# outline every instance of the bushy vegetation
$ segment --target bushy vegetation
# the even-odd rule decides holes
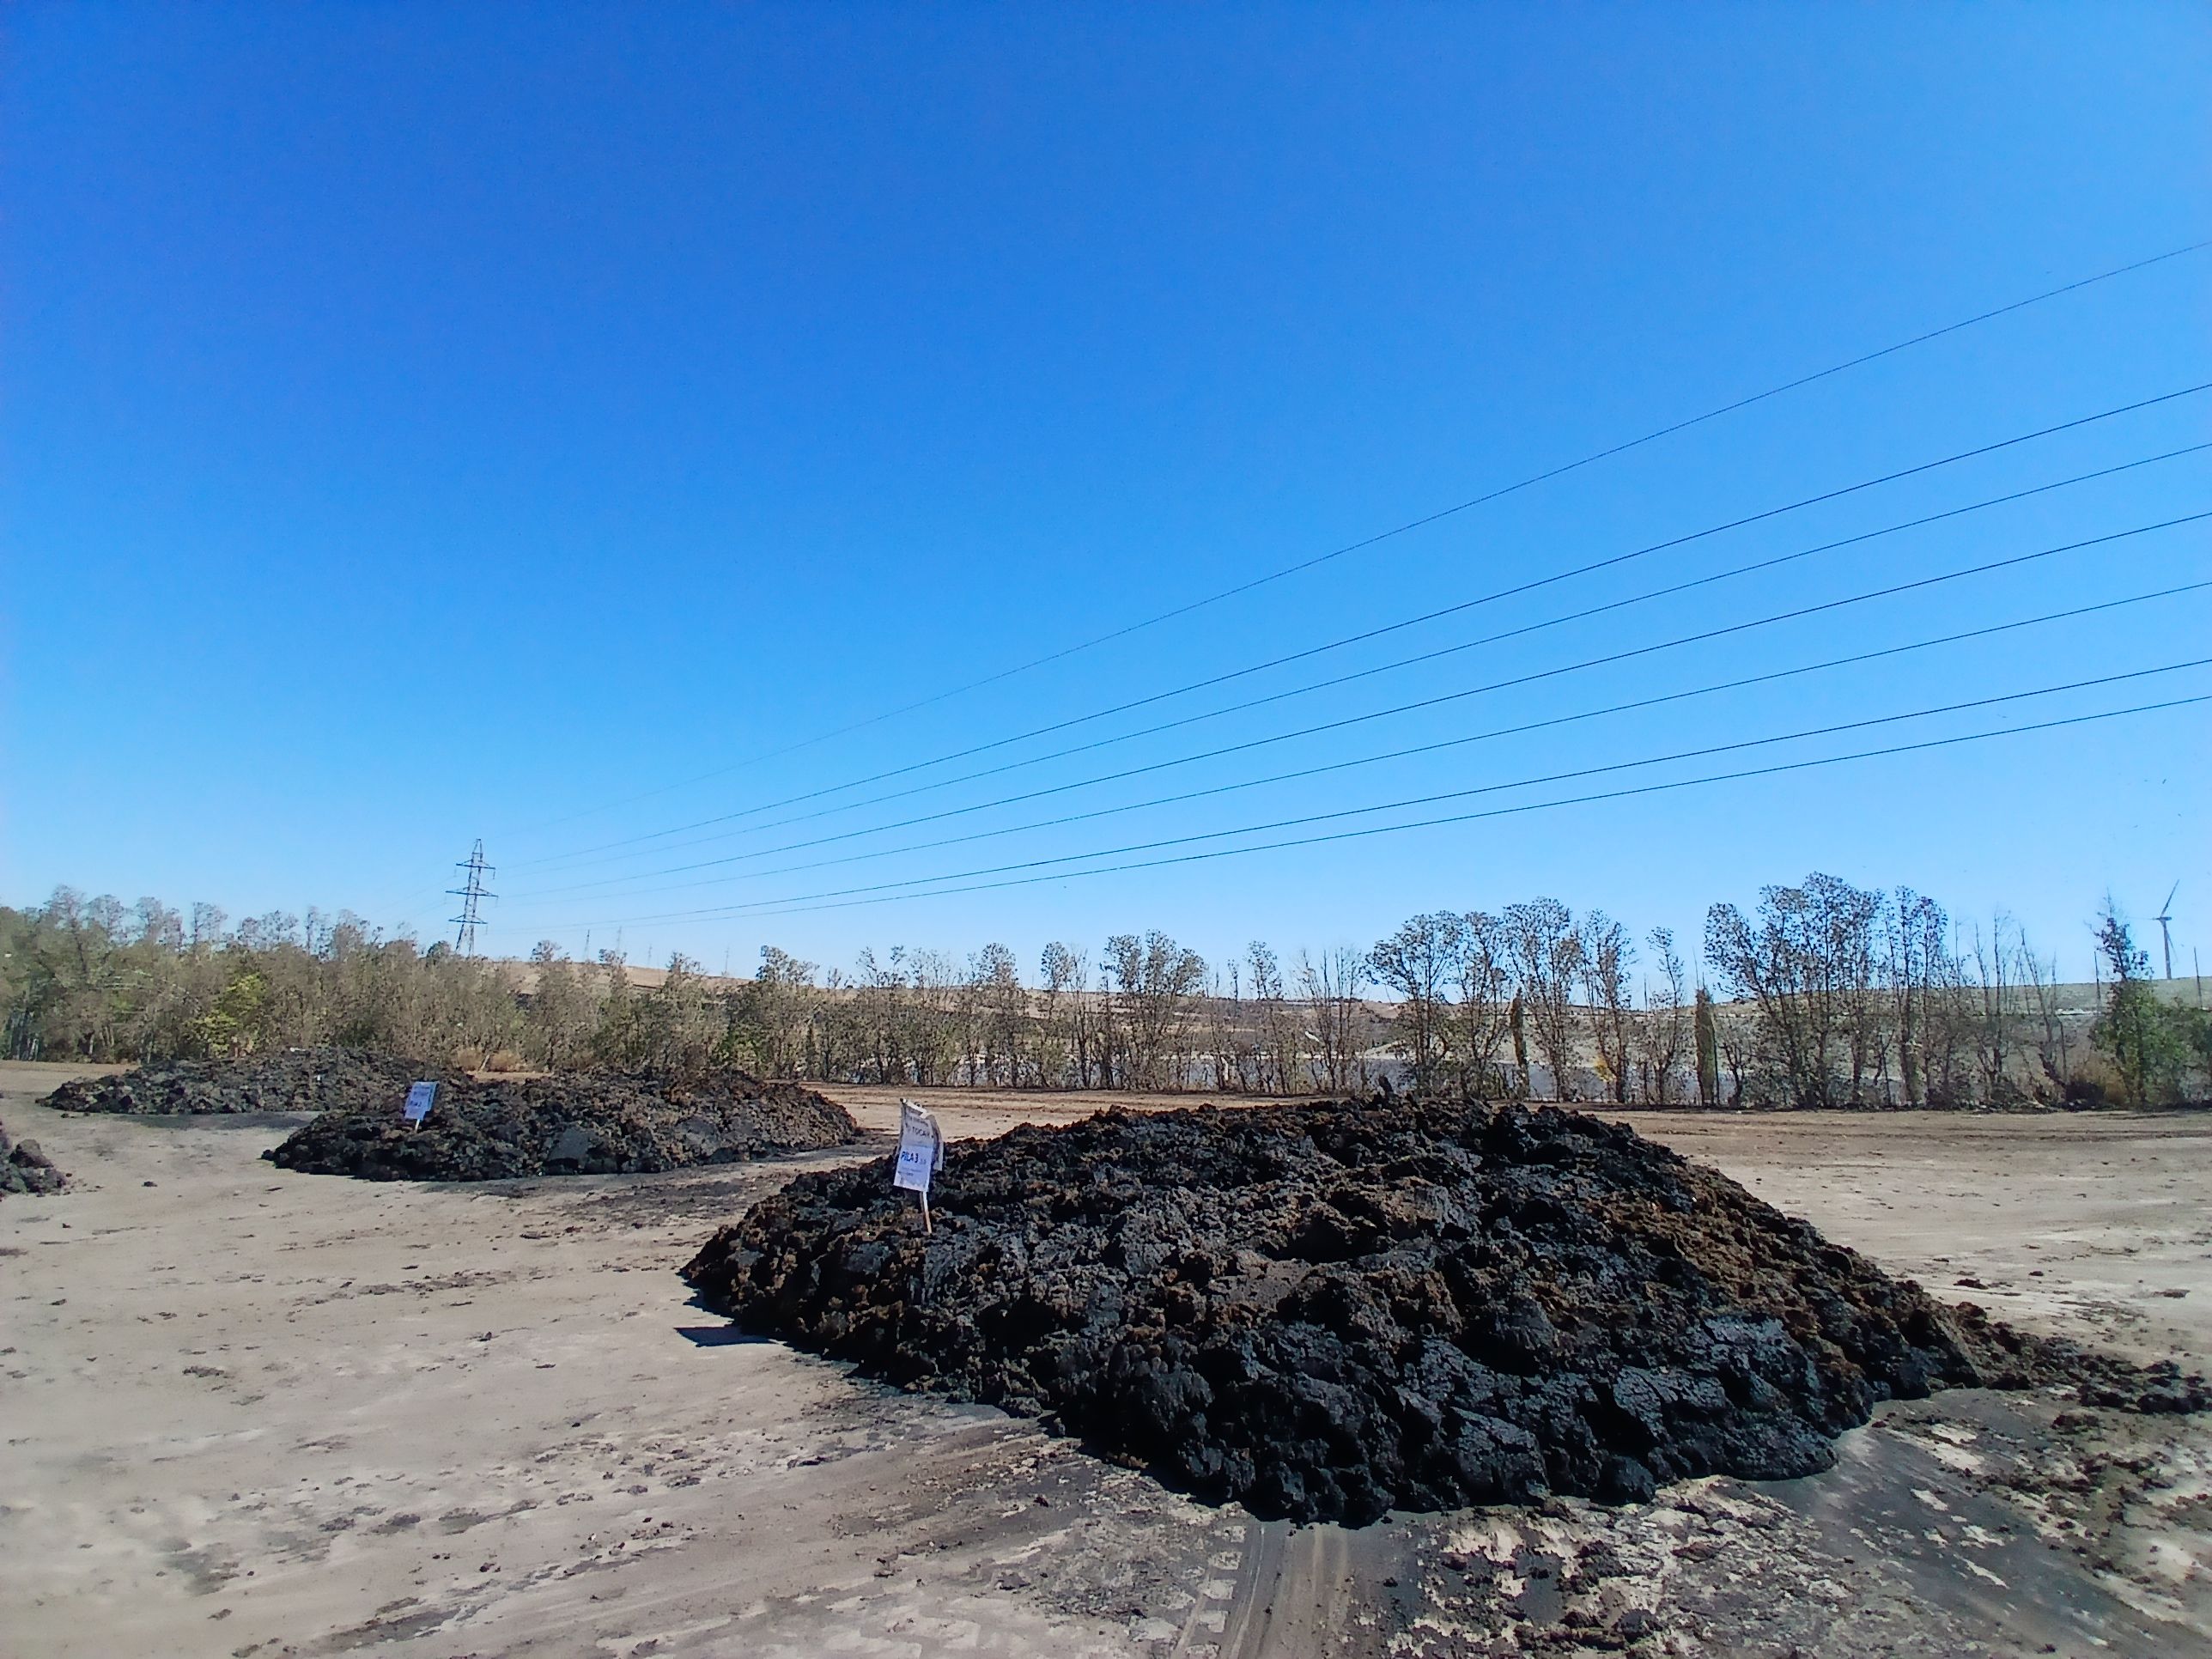
[[[1831,1107],[2165,1103],[2212,1096],[2212,1019],[2161,994],[2122,920],[2107,908],[2099,944],[2109,984],[2094,1005],[2064,994],[2052,964],[2008,921],[1960,934],[1935,902],[1907,890],[1876,892],[1815,873],[1796,886],[1766,888],[1751,914],[1718,903],[1706,919],[1701,983],[1665,928],[1636,939],[1613,919],[1547,900],[1415,916],[1370,948],[1299,953],[1289,964],[1256,941],[1236,961],[1212,965],[1161,932],[1111,937],[1095,957],[1073,944],[1048,945],[1033,977],[999,944],[963,959],[903,947],[829,971],[769,945],[750,980],[712,979],[686,957],[635,974],[617,952],[577,963],[543,943],[525,963],[478,959],[379,933],[354,915],[265,915],[228,927],[221,911],[58,892],[43,906],[0,911],[0,980],[8,1055],[103,1060],[245,1054],[328,1044],[386,1050],[440,1063],[507,1069],[738,1064],[763,1074],[823,1081],[1085,1090],[1184,1090],[1264,1096],[1346,1092],[1393,1079],[1428,1093],[1563,1097],[1627,1104]]]
[[[2094,1046],[2110,1061],[2125,1103],[2136,1106],[2166,1103],[2191,1096],[2201,1098],[2212,1092],[2205,1085],[2212,1074],[2212,1019],[2203,1008],[2160,999],[2149,978],[2148,953],[2135,945],[2130,928],[2108,903],[2099,934],[2099,948],[2111,981],[2104,1010],[2091,1035]]]
[[[21,911],[0,907],[0,996],[5,996],[5,1051],[11,1057],[112,1060],[174,1056],[234,1056],[283,1048],[332,1045],[380,1049],[428,1059],[489,1054],[510,1046],[522,1023],[522,1009],[496,964],[460,957],[441,945],[420,951],[411,939],[384,939],[356,916],[272,914],[227,927],[223,912],[202,903],[182,914],[150,897],[128,908],[110,896],[88,900],[64,887],[46,904]]]
[[[2093,1004],[2069,1003],[2051,958],[2039,956],[2017,925],[2000,917],[1985,935],[1977,925],[1965,941],[1939,904],[1906,888],[1881,893],[1815,873],[1796,887],[1768,887],[1751,918],[1728,904],[1714,905],[1706,920],[1705,962],[1724,988],[1743,1000],[1750,1018],[1717,1024],[1717,1045],[1729,1078],[1729,1098],[1803,1108],[1875,1105],[2005,1107],[2018,1104],[2170,1104],[2212,1097],[2212,1021],[2202,1007],[2160,998],[2108,900],[2099,939],[2115,977]]]
[[[1374,946],[1367,960],[1394,1000],[1391,1042],[1416,1088],[1482,1095],[1529,1095],[1659,1105],[1690,1103],[1801,1108],[2171,1103],[2208,1094],[2204,1011],[2162,999],[2147,981],[2139,951],[2124,973],[2109,914],[2105,922],[2113,988],[2100,1006],[2063,989],[2054,966],[2008,919],[1960,934],[1942,907],[1912,890],[1874,891],[1817,872],[1798,885],[1767,887],[1750,915],[1729,902],[1711,907],[1704,934],[1703,969],[1727,1002],[1691,980],[1673,934],[1654,928],[1639,945],[1612,918],[1542,899],[1487,912],[1417,915]]]

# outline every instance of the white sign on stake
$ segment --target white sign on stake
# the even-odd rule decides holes
[[[902,1100],[900,1146],[892,1173],[893,1188],[915,1191],[920,1195],[926,1231],[932,1231],[927,1195],[932,1176],[944,1161],[943,1136],[933,1115],[911,1102]]]
[[[427,1116],[432,1109],[439,1085],[435,1080],[415,1082],[410,1086],[404,1109],[404,1115],[410,1125],[418,1126]]]

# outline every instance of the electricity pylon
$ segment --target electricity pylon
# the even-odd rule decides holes
[[[483,842],[477,838],[468,860],[455,866],[465,873],[464,887],[447,890],[464,899],[460,915],[449,920],[458,926],[456,950],[464,956],[473,955],[477,928],[483,924],[479,908],[481,900],[497,897],[483,884],[485,877],[495,874],[495,869],[485,864]]]

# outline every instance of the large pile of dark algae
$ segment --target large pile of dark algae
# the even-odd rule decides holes
[[[932,1188],[933,1234],[882,1160],[802,1176],[711,1239],[684,1271],[705,1303],[738,1322],[890,1382],[1034,1417],[1208,1501],[1238,1500],[1261,1516],[1365,1523],[1392,1510],[1431,1510],[1566,1493],[1627,1501],[1693,1475],[1790,1478],[1830,1466],[1832,1439],[1883,1401],[1950,1386],[2073,1386],[2092,1402],[2166,1412],[2205,1407],[2203,1381],[2015,1332],[1968,1305],[1948,1305],[1628,1128],[1570,1111],[1397,1102],[1120,1114],[951,1147]]]
[[[652,1173],[835,1147],[858,1139],[858,1127],[838,1104],[795,1083],[766,1081],[727,1067],[699,1074],[584,1073],[442,1085],[427,1121],[412,1127],[401,1115],[404,1086],[373,1105],[325,1114],[264,1156],[288,1169],[378,1180],[483,1181],[555,1175]]]
[[[36,1141],[13,1141],[3,1126],[0,1126],[0,1194],[49,1194],[60,1192],[66,1184],[66,1177],[41,1151]]]
[[[126,1073],[66,1082],[46,1097],[44,1104],[68,1111],[155,1115],[281,1113],[313,1112],[368,1106],[404,1095],[410,1081],[440,1076],[439,1069],[405,1057],[341,1048],[279,1050],[234,1059],[199,1059],[149,1061]]]

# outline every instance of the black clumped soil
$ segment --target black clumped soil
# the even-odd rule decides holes
[[[1437,1510],[1560,1493],[1628,1500],[1692,1475],[1789,1478],[1828,1467],[1833,1436],[1866,1421],[1875,1402],[1952,1385],[2075,1384],[2100,1403],[2180,1411],[2210,1404],[2201,1381],[2016,1333],[1969,1306],[1949,1306],[1628,1128],[1558,1109],[1350,1102],[1096,1118],[952,1148],[931,1191],[936,1231],[926,1237],[913,1196],[890,1190],[888,1160],[804,1176],[715,1235],[684,1271],[704,1300],[753,1332],[777,1336],[896,1383],[1036,1416],[1207,1500],[1239,1500],[1261,1516],[1366,1523],[1390,1510]]]
[[[44,1103],[64,1110],[155,1115],[277,1113],[336,1110],[375,1105],[403,1097],[411,1081],[440,1077],[440,1069],[392,1054],[337,1048],[285,1050],[238,1059],[173,1060],[150,1062],[118,1075],[68,1081],[46,1097]]]
[[[0,1194],[46,1194],[60,1192],[66,1183],[66,1176],[45,1156],[35,1141],[12,1141],[3,1125],[0,1127]]]
[[[376,1107],[328,1113],[264,1155],[284,1168],[374,1179],[476,1181],[554,1175],[651,1173],[842,1146],[859,1138],[856,1125],[840,1105],[793,1082],[766,1082],[732,1068],[698,1075],[580,1073],[442,1085],[430,1115],[419,1127],[408,1125],[399,1113],[404,1090]]]

